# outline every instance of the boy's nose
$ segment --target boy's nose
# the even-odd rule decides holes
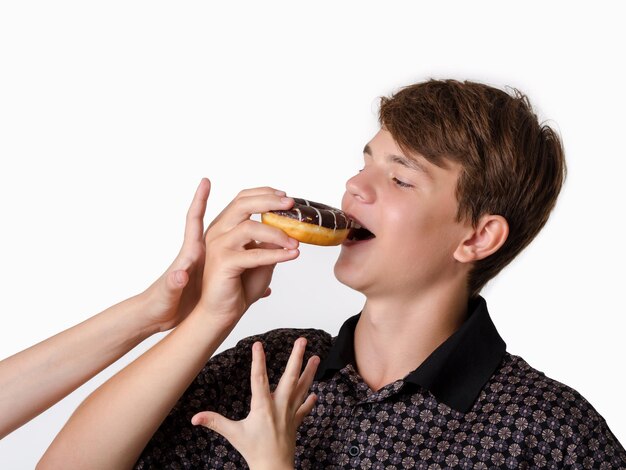
[[[346,192],[360,202],[366,203],[370,203],[374,200],[375,194],[373,187],[370,180],[370,176],[368,170],[364,169],[351,178],[346,181]]]

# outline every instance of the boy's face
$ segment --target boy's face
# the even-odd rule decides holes
[[[471,226],[455,222],[457,203],[455,191],[461,166],[447,160],[448,170],[431,164],[422,156],[404,154],[384,126],[365,147],[363,169],[346,182],[346,190],[342,202],[342,209],[376,236],[366,240],[345,242],[335,266],[335,275],[339,281],[370,297],[391,295],[398,299],[408,297],[465,282],[470,265],[455,260],[454,253],[461,242],[471,231]]]

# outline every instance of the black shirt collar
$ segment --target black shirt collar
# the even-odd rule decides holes
[[[463,413],[470,410],[481,390],[501,361],[505,353],[506,345],[498,333],[489,315],[485,299],[479,296],[468,302],[468,317],[459,329],[442,344],[416,369],[404,378],[405,382],[428,389],[438,400]],[[349,364],[355,365],[354,350],[354,331],[360,316],[360,312],[344,322],[328,354],[318,367],[315,379],[320,380],[343,368]]]

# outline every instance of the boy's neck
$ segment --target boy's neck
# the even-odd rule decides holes
[[[423,295],[410,300],[393,298],[367,300],[355,329],[354,338],[354,349],[357,371],[372,390],[376,391],[388,384],[402,378],[415,369],[440,345],[460,327],[466,318],[468,299],[466,294],[443,292]]]

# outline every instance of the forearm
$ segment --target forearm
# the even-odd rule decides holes
[[[137,296],[117,304],[95,316],[32,347],[16,354],[0,362],[0,439],[54,404],[125,354],[153,333],[142,320],[143,298]]]
[[[38,468],[60,468],[119,469],[131,467],[153,434],[186,389],[231,331],[235,324],[224,325],[210,319],[204,312],[194,311],[179,326],[160,342],[104,384],[83,402],[54,441],[40,462]]]

